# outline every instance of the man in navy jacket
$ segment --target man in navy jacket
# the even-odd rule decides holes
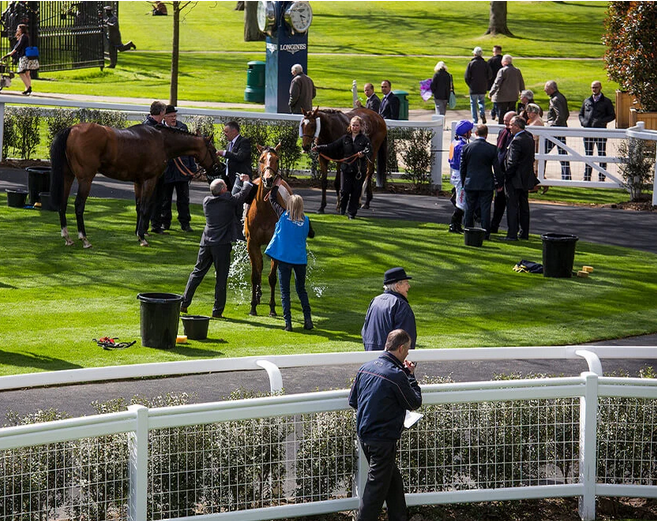
[[[364,453],[369,464],[367,480],[363,491],[359,491],[360,498],[358,521],[376,521],[385,500],[387,504],[388,518],[392,521],[407,521],[407,515],[402,476],[396,464],[397,443],[402,433],[406,411],[418,409],[422,403],[421,390],[414,375],[415,363],[406,360],[411,346],[411,338],[404,330],[396,329],[387,336],[384,353],[378,358],[363,365],[358,372],[349,397],[349,405],[357,411],[357,433]]]
[[[415,348],[417,335],[415,317],[407,299],[410,284],[408,281],[413,277],[407,276],[403,268],[397,267],[384,272],[384,293],[374,298],[369,306],[361,333],[366,351],[383,350],[389,333],[396,329],[402,329],[408,333],[411,339],[411,349]]]

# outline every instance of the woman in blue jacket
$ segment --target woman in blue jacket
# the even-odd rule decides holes
[[[265,251],[267,255],[278,262],[278,271],[281,294],[281,298],[286,331],[292,331],[290,297],[290,287],[291,273],[294,269],[296,291],[300,300],[304,316],[304,329],[311,330],[313,326],[311,311],[305,286],[307,260],[306,241],[308,237],[313,238],[315,234],[310,224],[308,217],[304,215],[303,200],[299,195],[290,195],[287,204],[287,212],[278,200],[278,186],[274,186],[270,193],[270,202],[279,217],[273,236]]]

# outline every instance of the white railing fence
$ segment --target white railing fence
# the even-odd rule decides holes
[[[368,465],[357,444],[353,411],[347,405],[348,390],[282,395],[225,402],[150,408],[134,404],[125,411],[0,429],[0,519],[274,519],[357,509]],[[401,437],[399,463],[405,480],[408,505],[579,496],[581,519],[594,520],[596,496],[657,497],[657,379],[602,377],[599,356],[655,357],[655,348],[556,348],[542,357],[540,351],[529,358],[549,358],[560,349],[563,358],[584,358],[591,369],[576,377],[437,384],[430,379],[422,383],[424,418]],[[369,360],[379,352],[269,358],[272,367]],[[444,359],[466,359],[464,350],[415,351],[414,359],[434,359],[437,351],[448,352]],[[495,349],[478,349],[468,359],[496,359]],[[522,358],[519,351],[507,351],[502,357]]]
[[[536,154],[538,178],[543,186],[570,186],[592,188],[624,188],[623,181],[618,165],[626,162],[626,158],[620,156],[618,148],[621,142],[631,137],[648,140],[657,141],[657,131],[645,130],[643,122],[639,122],[638,126],[627,129],[600,129],[573,127],[555,127],[537,126],[527,127],[528,131],[538,137],[538,150]],[[585,140],[593,140],[604,143],[606,155],[599,155],[599,147],[592,148],[593,155],[586,155]],[[503,125],[489,124],[489,141],[494,141]],[[562,162],[567,163],[570,171],[570,179],[562,179]],[[653,205],[657,205],[657,191],[653,187]],[[451,123],[451,135],[453,139],[456,122]],[[584,178],[589,168],[590,181]],[[657,181],[657,176],[653,176],[653,182]],[[564,153],[558,153],[559,148]],[[600,175],[604,176],[602,181]]]
[[[143,121],[150,110],[150,106],[142,105],[77,101],[43,97],[17,98],[16,96],[0,94],[0,148],[0,160],[2,160],[2,148],[4,136],[5,105],[12,104],[49,107],[54,108],[84,108],[126,112],[130,121]],[[442,182],[444,117],[440,116],[430,121],[401,121],[385,120],[389,127],[408,128],[419,128],[433,130],[433,135],[430,146],[433,159],[430,174],[432,186],[436,189],[440,189]],[[206,109],[177,107],[178,113],[181,117],[188,116],[208,116],[214,118],[215,123],[232,119],[249,119],[261,121],[287,121],[300,122],[301,116],[293,114],[271,113]]]

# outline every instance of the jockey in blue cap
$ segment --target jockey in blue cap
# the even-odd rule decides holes
[[[456,208],[452,216],[449,228],[449,232],[454,233],[463,233],[462,222],[466,207],[465,196],[465,192],[462,186],[460,174],[460,165],[462,149],[468,143],[473,127],[473,123],[468,120],[461,120],[456,124],[455,131],[455,137],[450,146],[450,151],[448,160],[451,170],[450,181],[454,187],[454,194],[452,198],[452,202]]]

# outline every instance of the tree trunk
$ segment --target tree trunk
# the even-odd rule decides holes
[[[173,1],[173,30],[172,51],[171,70],[170,93],[169,104],[176,106],[177,104],[178,83],[179,63],[179,41],[180,33],[179,35],[180,15],[180,1]]]
[[[245,2],[244,17],[244,41],[266,41],[266,36],[262,33],[261,33],[258,27],[257,16],[257,10],[258,2],[250,0]]]
[[[507,1],[490,1],[489,22],[488,31],[484,34],[491,35],[500,35],[513,36],[507,25]]]

